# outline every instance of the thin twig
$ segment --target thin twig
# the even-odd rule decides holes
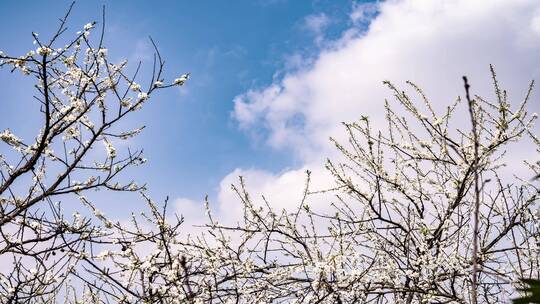
[[[478,246],[479,212],[479,185],[478,166],[479,160],[478,151],[479,143],[477,129],[477,121],[474,115],[474,102],[471,100],[469,92],[470,86],[466,76],[463,76],[464,84],[470,117],[471,117],[474,146],[474,158],[472,165],[474,176],[474,194],[475,198],[474,211],[473,245],[472,278],[472,303],[477,304],[477,295],[478,257]]]

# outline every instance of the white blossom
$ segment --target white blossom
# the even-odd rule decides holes
[[[186,74],[184,74],[174,80],[173,84],[176,85],[182,86],[190,77],[190,74],[188,73]]]
[[[108,158],[112,158],[111,159],[116,157],[116,153],[117,153],[115,148],[114,147],[108,140],[104,139],[103,142],[105,146]]]
[[[53,51],[52,49],[44,46],[39,47],[36,51],[37,53],[38,54],[43,56],[47,55],[50,55]]]
[[[94,26],[94,24],[92,23],[89,23],[85,24],[83,28],[84,28],[85,31],[87,31],[93,28]]]
[[[0,133],[0,140],[1,140],[10,145],[13,146],[17,147],[18,146],[22,143],[20,139],[13,134],[8,128]]]

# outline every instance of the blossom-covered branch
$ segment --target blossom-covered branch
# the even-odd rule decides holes
[[[127,168],[145,163],[142,151],[120,151],[113,145],[117,142],[136,136],[145,126],[129,130],[123,130],[117,126],[123,119],[141,108],[155,91],[184,83],[176,81],[164,86],[163,71],[163,61],[155,44],[154,66],[151,85],[145,88],[136,82],[139,68],[130,75],[127,71],[127,61],[112,64],[107,57],[108,52],[104,45],[104,15],[100,34],[93,40],[92,35],[97,23],[93,22],[82,26],[73,39],[66,42],[67,22],[73,6],[72,4],[50,40],[42,40],[38,33],[32,33],[36,47],[22,56],[12,56],[0,50],[0,67],[33,78],[36,82],[34,99],[39,106],[42,117],[41,127],[34,138],[24,139],[9,129],[0,131],[0,144],[4,146],[0,152],[0,252],[3,268],[0,278],[0,303],[39,301],[56,294],[80,258],[68,254],[72,250],[79,250],[95,235],[105,235],[104,231],[95,227],[90,219],[76,212],[71,216],[66,215],[60,204],[61,200],[81,196],[88,190],[107,189],[117,191],[141,191],[144,186],[122,181],[121,174]],[[189,75],[180,77],[185,81]]]

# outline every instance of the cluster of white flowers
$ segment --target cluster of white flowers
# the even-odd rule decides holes
[[[5,131],[0,132],[0,140],[3,141],[9,145],[16,147],[20,146],[22,142],[19,138],[12,133],[9,129],[3,130]]]
[[[189,73],[181,75],[179,78],[176,78],[173,83],[175,85],[181,86],[190,78],[190,74]]]
[[[132,83],[131,86],[131,90],[135,92],[139,92],[141,91],[141,87],[140,84],[134,83]]]
[[[127,97],[129,98],[125,98],[120,101],[121,106],[123,107],[130,108],[132,105],[132,97]]]
[[[144,92],[140,92],[137,97],[139,101],[143,101],[148,99],[149,98],[148,94]]]
[[[106,139],[104,139],[103,142],[104,145],[106,150],[107,156],[108,158],[112,159],[116,157],[117,153],[115,147]]]
[[[53,50],[50,48],[43,46],[41,46],[36,50],[37,54],[42,55],[40,56],[45,56],[49,55],[53,53]]]
[[[84,25],[83,29],[86,31],[88,31],[94,28],[94,23],[88,23]]]

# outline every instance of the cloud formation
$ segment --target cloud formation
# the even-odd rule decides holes
[[[329,49],[323,49],[313,65],[303,70],[288,74],[267,87],[248,91],[235,98],[235,116],[242,128],[263,127],[268,133],[268,143],[275,148],[292,148],[296,154],[308,160],[326,150],[329,136],[341,133],[339,122],[354,120],[363,114],[379,115],[384,99],[390,97],[386,88],[380,83],[384,80],[390,80],[400,84],[409,79],[424,88],[436,105],[444,106],[456,98],[462,91],[461,75],[468,75],[472,82],[475,92],[492,93],[488,65],[494,64],[504,85],[517,97],[523,94],[529,80],[538,76],[538,52],[540,45],[538,26],[540,3],[533,1],[432,1],[391,1],[380,4],[380,13],[371,23],[366,33],[355,32],[353,27]],[[351,13],[351,18],[358,20],[366,7],[361,6]]]
[[[343,33],[340,39],[326,43],[313,63],[299,70],[292,71],[265,87],[252,89],[235,97],[233,115],[242,130],[262,130],[268,145],[276,149],[290,150],[304,163],[301,169],[285,171],[277,174],[255,170],[236,170],[222,180],[219,198],[220,210],[227,213],[236,200],[227,193],[232,176],[246,175],[251,193],[259,194],[281,193],[274,200],[277,207],[287,207],[290,197],[282,194],[293,193],[303,184],[304,175],[297,173],[309,168],[320,172],[325,158],[336,156],[335,150],[327,138],[331,136],[344,140],[345,133],[339,122],[352,121],[367,113],[375,123],[382,120],[383,103],[385,99],[392,99],[391,92],[381,84],[383,80],[389,80],[402,87],[407,79],[419,85],[439,110],[443,109],[463,91],[461,75],[468,75],[474,93],[493,99],[494,92],[488,66],[493,63],[498,73],[500,82],[508,90],[510,102],[518,103],[524,97],[529,81],[539,76],[540,38],[540,2],[530,0],[508,1],[499,0],[489,1],[426,1],[406,0],[385,2],[375,5],[354,5],[350,15],[351,27]],[[368,29],[364,31],[360,26],[370,15],[372,18]],[[532,102],[533,109],[539,108]]]
[[[318,46],[323,42],[324,38],[324,32],[327,27],[331,22],[330,18],[324,13],[317,14],[309,15],[304,18],[303,27],[310,32],[315,36],[315,42]]]

